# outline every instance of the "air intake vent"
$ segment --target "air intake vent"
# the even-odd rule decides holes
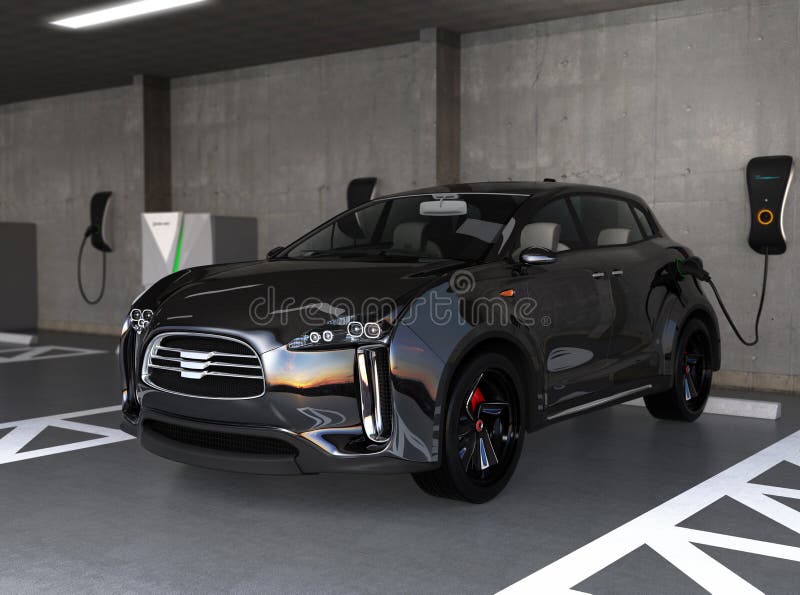
[[[236,339],[213,335],[185,333],[165,333],[156,337],[147,349],[142,379],[153,388],[185,396],[224,399],[242,399],[259,397],[265,393],[265,383],[263,369],[258,354],[245,343]]]
[[[278,456],[298,456],[298,451],[294,446],[280,439],[214,431],[200,430],[184,426],[153,420],[147,420],[144,427],[146,431],[151,431],[171,440],[198,447],[217,450],[241,453]]]
[[[388,355],[386,348],[382,346],[366,346],[359,348],[357,353],[362,419],[366,435],[371,440],[377,442],[385,442],[390,438],[392,431],[393,412]]]

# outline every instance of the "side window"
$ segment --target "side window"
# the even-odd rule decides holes
[[[591,247],[597,247],[630,244],[644,239],[641,229],[635,218],[627,200],[603,196],[587,195],[572,196],[570,200],[576,211],[579,220]]]
[[[519,238],[515,243],[515,248],[513,252],[518,254],[522,249],[530,247],[544,247],[549,248],[553,241],[552,239],[553,227],[540,224],[558,224],[557,251],[561,252],[583,247],[573,216],[570,210],[566,199],[562,198],[551,202],[534,211],[532,215],[520,221],[520,228]]]
[[[638,222],[646,238],[651,238],[655,236],[655,231],[652,226],[650,220],[642,208],[635,204],[631,204],[631,207]]]
[[[535,223],[542,222],[550,222],[559,224],[560,228],[559,251],[579,248],[583,246],[573,217],[568,206],[566,199],[558,199],[545,205],[534,214],[531,221]]]

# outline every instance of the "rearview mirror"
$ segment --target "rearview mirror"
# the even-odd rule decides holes
[[[519,257],[521,262],[526,265],[541,264],[549,264],[556,261],[556,257],[554,253],[544,248],[538,247],[528,247],[521,252]]]
[[[468,208],[466,201],[447,199],[443,199],[421,202],[419,210],[421,216],[462,216],[467,214]]]

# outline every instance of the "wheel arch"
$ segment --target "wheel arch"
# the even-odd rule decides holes
[[[680,304],[678,300],[674,299],[673,307],[669,309],[668,313],[661,322],[661,331],[656,335],[660,337],[661,349],[661,375],[673,375],[674,356],[682,329],[692,320],[699,320],[709,331],[712,342],[713,370],[719,370],[721,366],[721,344],[719,328],[716,316],[709,306],[697,303],[687,308]]]
[[[499,333],[488,333],[464,342],[456,348],[447,363],[442,376],[437,397],[437,403],[441,403],[444,409],[452,386],[458,377],[458,373],[473,356],[482,353],[499,353],[508,358],[518,370],[523,383],[523,392],[520,403],[526,424],[526,430],[530,431],[540,423],[541,368],[534,350],[512,335]]]

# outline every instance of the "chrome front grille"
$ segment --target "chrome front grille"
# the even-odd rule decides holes
[[[242,399],[259,397],[265,393],[265,380],[260,358],[250,346],[240,340],[211,334],[189,333],[164,333],[153,339],[147,348],[142,377],[145,383],[157,389],[185,396],[222,399]]]

